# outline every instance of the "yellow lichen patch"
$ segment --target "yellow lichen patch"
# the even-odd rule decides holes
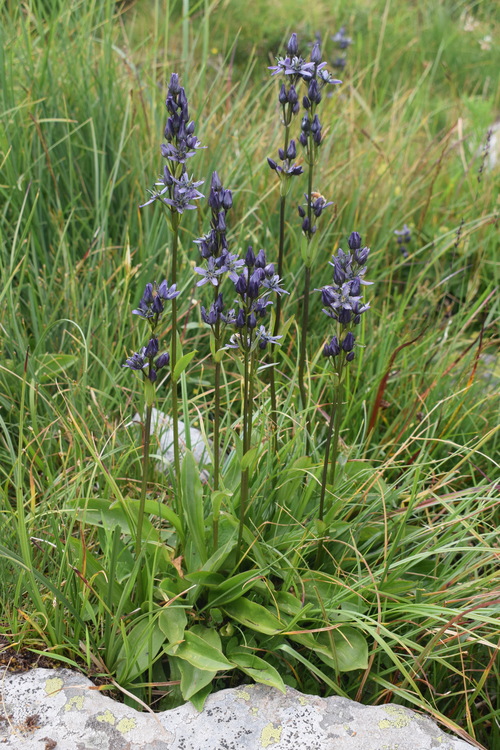
[[[246,701],[250,700],[251,697],[249,693],[245,690],[238,690],[236,693],[236,697]]]
[[[393,718],[379,721],[379,728],[383,729],[392,728],[403,728],[409,725],[412,720],[411,716],[408,716],[403,709],[393,706],[388,706],[384,708],[387,713],[391,714]]]
[[[63,688],[64,684],[63,679],[56,677],[54,678],[50,678],[46,680],[45,687],[46,694],[50,696],[56,694]]]
[[[65,711],[71,711],[73,708],[77,710],[82,710],[84,703],[85,697],[82,695],[76,695],[69,699],[65,706]]]
[[[282,726],[280,725],[276,727],[271,723],[263,728],[260,739],[262,748],[265,748],[273,744],[280,742],[281,735],[282,731]]]
[[[96,716],[96,720],[105,723],[107,723],[113,726],[115,725],[116,719],[109,709],[102,714]]]
[[[117,730],[124,734],[130,731],[135,728],[136,724],[136,720],[130,717],[124,717],[117,723],[116,728]]]
[[[309,705],[309,701],[303,696],[302,695],[298,697],[298,702],[299,700],[300,705],[304,706]]]
[[[258,715],[259,711],[258,707],[256,706],[252,706],[250,709],[250,713],[253,715]]]

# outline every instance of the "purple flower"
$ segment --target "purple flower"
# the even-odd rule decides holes
[[[219,282],[218,278],[223,272],[223,270],[216,267],[215,261],[213,257],[209,257],[207,263],[207,270],[200,267],[194,267],[195,272],[202,276],[201,280],[197,282],[196,286],[201,286],[209,282],[214,286],[218,286]]]
[[[268,344],[278,344],[282,337],[281,335],[275,336],[270,335],[266,330],[265,325],[260,325],[256,333],[257,338],[259,343],[258,344],[259,348],[263,350],[267,347]]]
[[[125,363],[121,367],[126,367],[138,371],[142,371],[148,364],[145,358],[145,352],[147,348],[143,347],[140,352],[137,352],[127,359]]]

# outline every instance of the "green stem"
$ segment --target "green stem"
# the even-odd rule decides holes
[[[337,459],[339,451],[339,436],[342,410],[343,396],[343,383],[341,379],[336,390],[335,413],[335,423],[333,445],[331,460],[330,475],[330,483],[333,489],[335,481],[337,463]]]
[[[136,558],[138,558],[141,552],[142,542],[142,533],[143,521],[145,510],[145,503],[148,479],[149,471],[150,436],[151,428],[152,406],[146,406],[146,416],[144,437],[143,444],[143,465],[141,491],[136,533],[135,550]]]
[[[243,457],[249,449],[249,418],[250,406],[249,402],[250,392],[249,361],[249,352],[245,345],[244,358],[244,373],[243,396]],[[237,549],[241,552],[242,539],[248,499],[248,467],[241,470],[240,493],[240,513],[238,539]],[[246,330],[245,332],[245,341],[246,339]]]
[[[322,523],[325,515],[331,509],[328,507],[325,514],[325,504],[326,488],[329,463],[330,465],[330,481],[332,492],[334,486],[338,453],[339,451],[339,437],[343,398],[343,384],[342,377],[343,363],[341,362],[337,374],[339,382],[334,391],[334,395],[325,446],[325,451],[322,475],[318,520]],[[323,561],[324,553],[324,545],[323,540],[320,540],[315,563],[316,570],[320,568]]]
[[[170,365],[171,373],[172,395],[172,413],[173,435],[174,469],[176,484],[177,512],[180,512],[181,505],[180,458],[179,434],[178,419],[179,421],[178,407],[177,379],[173,376],[177,361],[177,300],[175,297],[172,301],[172,332]],[[171,279],[173,284],[177,283],[178,230],[179,224],[179,218],[177,213],[172,213],[172,228],[173,232],[172,245]]]
[[[277,433],[278,425],[276,381],[275,365],[273,364],[270,368],[271,414],[271,423],[273,434],[273,450],[276,454],[278,450],[278,435]],[[283,276],[284,246],[286,201],[287,196],[286,193],[280,197],[279,238],[277,274],[281,280]],[[289,144],[290,124],[292,114],[290,105],[288,105],[284,114],[285,137],[284,140],[284,147],[285,155]],[[278,336],[281,323],[281,313],[282,299],[280,294],[276,302],[276,315],[274,325],[273,336]]]
[[[306,265],[305,272],[302,314],[302,322],[300,336],[299,366],[298,375],[299,390],[303,409],[305,409],[307,404],[307,395],[305,385],[305,370],[307,355],[307,330],[309,311],[309,302],[311,275],[311,269]],[[308,435],[305,436],[308,444]],[[309,417],[308,424],[309,426]]]
[[[311,272],[310,261],[308,260],[305,270],[302,316],[300,352],[299,361],[298,380],[302,406],[305,410],[307,402],[307,395],[305,385],[305,368],[307,356],[307,340],[309,309],[309,301],[311,277]],[[314,168],[314,161],[312,152],[308,152],[308,163],[309,167],[308,174],[308,201],[307,214],[310,228],[312,228],[312,188]],[[309,448],[310,417],[307,417],[306,444],[306,454]],[[309,239],[309,244],[312,239],[312,234]],[[308,148],[312,149],[311,143]]]

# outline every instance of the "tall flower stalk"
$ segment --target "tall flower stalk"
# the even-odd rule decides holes
[[[189,112],[188,103],[184,88],[180,86],[178,74],[172,73],[166,99],[166,108],[169,115],[164,131],[165,142],[161,146],[161,152],[166,161],[163,172],[151,193],[151,197],[142,207],[158,201],[166,210],[166,216],[172,232],[171,277],[173,284],[177,283],[179,227],[184,211],[197,209],[194,201],[204,197],[197,189],[204,181],[196,181],[187,174],[186,161],[192,157],[201,146],[200,142],[194,134],[195,122],[189,120]],[[180,458],[178,401],[176,367],[178,357],[177,346],[177,306],[174,298],[172,305],[171,371],[172,375],[172,414],[174,461],[175,475],[178,481],[180,477]]]
[[[129,357],[122,366],[141,373],[143,383],[145,403],[145,420],[143,444],[143,463],[141,491],[137,521],[135,545],[136,558],[140,555],[142,544],[142,532],[147,486],[149,475],[149,459],[152,409],[155,400],[156,390],[155,384],[158,377],[158,372],[167,367],[170,362],[170,354],[166,352],[159,354],[159,344],[157,336],[157,330],[160,319],[164,311],[164,301],[170,300],[174,303],[179,293],[174,283],[169,287],[165,279],[161,284],[147,283],[138,308],[132,312],[145,320],[149,325],[149,339],[146,345]]]
[[[211,187],[208,202],[212,212],[210,232],[195,241],[199,248],[201,256],[206,262],[206,267],[195,267],[195,271],[203,277],[197,282],[197,286],[210,285],[213,290],[213,302],[208,310],[202,305],[201,310],[202,318],[212,329],[210,346],[214,362],[214,418],[213,441],[214,451],[213,468],[213,483],[214,491],[219,490],[220,480],[220,394],[221,372],[221,351],[225,318],[223,314],[224,304],[220,288],[225,273],[236,282],[238,276],[235,270],[245,263],[229,253],[226,232],[226,213],[233,205],[232,192],[223,187],[217,172],[213,172],[211,180]],[[218,523],[214,520],[214,548],[218,545]]]
[[[290,190],[292,177],[297,176],[303,173],[303,167],[295,162],[297,153],[295,140],[290,139],[291,125],[293,118],[300,110],[300,105],[296,87],[299,82],[307,64],[299,61],[297,35],[293,33],[287,45],[287,58],[278,58],[278,65],[272,67],[273,74],[280,73],[284,74],[278,97],[281,113],[281,121],[284,129],[283,146],[278,149],[278,161],[268,158],[268,163],[271,169],[275,171],[280,181],[279,236],[277,270],[278,276],[282,279],[284,271],[284,249],[287,196]],[[275,451],[277,448],[277,404],[275,370],[274,363],[269,370],[272,409],[271,417],[274,433]],[[281,323],[281,297],[278,297],[275,310],[275,320],[273,330],[273,335],[278,336]],[[285,60],[289,61],[287,66]]]
[[[333,283],[320,289],[324,306],[323,312],[334,321],[336,330],[330,342],[324,345],[323,354],[331,361],[334,373],[334,394],[325,447],[318,516],[321,525],[330,508],[330,504],[325,508],[326,489],[329,467],[330,471],[329,481],[333,492],[335,482],[339,445],[340,429],[344,396],[344,377],[348,366],[355,358],[356,337],[355,330],[363,315],[369,308],[369,304],[362,302],[361,286],[372,284],[363,278],[366,271],[365,264],[370,251],[366,246],[362,248],[361,236],[356,232],[352,232],[348,240],[349,252],[345,253],[340,247],[330,263],[333,268]],[[321,542],[317,551],[316,567],[321,565],[323,554],[323,543]]]
[[[241,273],[234,284],[237,295],[237,309],[232,309],[225,318],[226,324],[232,327],[233,331],[226,348],[239,351],[243,359],[242,439],[244,461],[241,469],[238,548],[241,552],[242,541],[248,505],[249,489],[249,474],[248,453],[252,446],[252,434],[254,387],[259,358],[269,345],[278,343],[282,336],[270,334],[264,325],[258,322],[266,316],[267,307],[272,304],[270,294],[274,292],[279,296],[288,293],[281,286],[281,280],[275,272],[274,264],[267,264],[264,249],[255,255],[251,246],[247,251]]]
[[[322,125],[316,110],[322,99],[322,90],[326,84],[340,84],[340,80],[334,79],[326,69],[326,62],[322,62],[319,42],[315,42],[311,50],[310,67],[303,78],[308,87],[307,92],[302,101],[304,112],[301,122],[301,131],[299,140],[304,150],[304,156],[307,167],[307,178],[308,182],[305,207],[298,206],[299,215],[302,219],[302,228],[304,239],[301,251],[305,268],[302,307],[302,319],[300,341],[298,380],[302,406],[305,410],[307,403],[307,394],[305,384],[305,372],[307,357],[307,336],[309,321],[309,300],[311,288],[311,270],[315,255],[316,244],[313,239],[317,229],[315,221],[327,206],[332,205],[320,193],[313,191],[315,176],[315,168],[318,162],[319,152],[322,142]]]

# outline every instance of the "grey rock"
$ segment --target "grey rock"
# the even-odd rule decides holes
[[[341,697],[320,698],[302,694],[288,687],[286,695],[270,687],[255,685],[221,691],[209,697],[201,714],[190,704],[156,714],[136,711],[101,694],[90,681],[81,675],[66,669],[55,670],[35,669],[23,674],[4,674],[1,683],[0,718],[0,747],[27,750],[259,750],[267,748],[276,750],[470,750],[472,745],[445,733],[429,718],[397,705],[365,706]]]
[[[159,472],[167,473],[174,463],[174,441],[173,422],[172,418],[161,411],[153,407],[152,413],[150,434],[156,436],[158,440],[158,451],[156,467]],[[211,464],[211,448],[212,444],[201,431],[191,426],[189,432],[191,450],[197,463],[202,466]],[[178,424],[180,457],[184,457],[187,447],[186,424],[179,419]],[[127,423],[125,427],[130,427],[144,424],[140,414],[136,413],[131,422]],[[207,481],[209,475],[206,469],[200,472],[201,481]]]

